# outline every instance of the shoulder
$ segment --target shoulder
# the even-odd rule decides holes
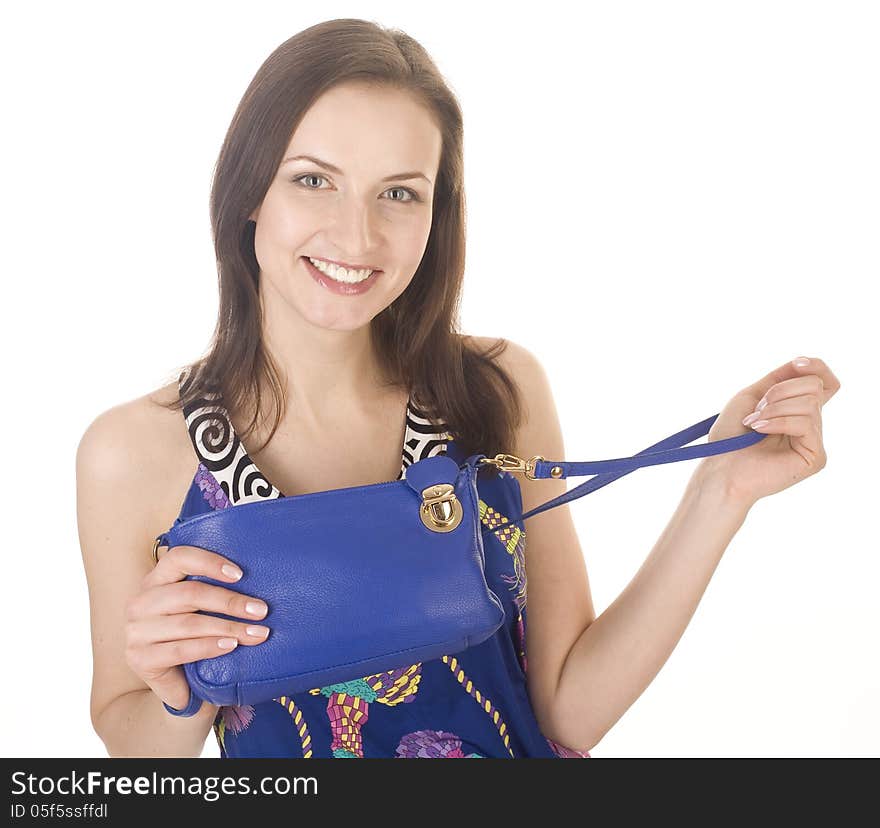
[[[521,344],[510,339],[498,337],[483,337],[471,336],[466,338],[466,344],[481,353],[492,351],[494,360],[511,378],[520,390],[524,416],[520,431],[520,443],[523,439],[528,443],[536,436],[535,431],[543,432],[557,424],[557,414],[548,375],[540,359],[531,351]],[[550,457],[554,447],[547,446],[546,456]],[[532,428],[531,434],[522,429]],[[518,453],[513,448],[510,453]]]
[[[483,353],[492,349],[493,359],[508,375],[519,391],[521,407],[521,417],[514,434],[512,445],[505,452],[526,459],[539,455],[549,460],[564,459],[565,451],[561,423],[549,377],[540,359],[526,347],[512,340],[495,337],[468,337],[470,346]],[[531,481],[523,477],[520,482],[524,500],[524,511],[565,491],[565,481],[559,480]],[[504,344],[496,350],[495,345],[499,341]]]
[[[502,337],[472,336],[468,335],[462,337],[465,346],[481,354],[491,354],[493,361],[513,375],[523,374],[527,382],[532,375],[542,373],[542,367],[536,355],[522,345],[510,339]]]
[[[136,498],[146,505],[154,505],[159,523],[181,503],[198,462],[190,442],[183,413],[179,410],[165,407],[178,397],[177,383],[173,382],[141,396],[115,405],[97,415],[88,425],[81,437],[76,450],[76,472],[78,497],[89,497],[105,504]]]
[[[97,471],[103,470],[111,474],[119,467],[131,468],[133,462],[141,468],[148,457],[156,457],[159,461],[170,458],[181,444],[183,413],[165,406],[177,398],[176,382],[169,384],[137,398],[120,403],[100,413],[91,421],[82,435],[77,450],[77,461],[86,463]]]

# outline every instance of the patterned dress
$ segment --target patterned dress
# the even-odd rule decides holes
[[[524,650],[526,613],[525,534],[504,516],[521,512],[520,486],[512,474],[504,472],[492,479],[481,475],[479,485],[481,522],[494,531],[483,533],[487,584],[503,603],[506,620],[491,638],[462,652],[342,683],[308,690],[254,705],[220,707],[212,726],[222,758],[256,757],[401,758],[589,758],[590,753],[561,746],[541,734],[526,689],[527,658]],[[218,394],[208,394],[183,410],[199,464],[176,521],[243,503],[284,496],[256,467],[235,431]],[[427,419],[409,397],[399,479],[404,479],[407,466],[425,457],[446,453],[460,463],[464,458],[444,426]],[[190,378],[188,369],[180,375],[181,391]]]

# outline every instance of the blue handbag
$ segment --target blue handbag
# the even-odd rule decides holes
[[[402,480],[240,504],[180,521],[156,538],[154,547],[188,545],[211,550],[238,564],[244,575],[233,584],[198,575],[185,576],[262,599],[269,607],[263,622],[271,629],[267,638],[257,646],[239,646],[226,654],[183,664],[191,695],[185,709],[163,704],[170,714],[192,717],[206,700],[216,705],[254,704],[460,652],[491,637],[506,620],[502,604],[485,579],[483,539],[479,513],[478,474],[484,465],[536,479],[594,475],[589,481],[509,521],[514,523],[583,496],[641,467],[719,454],[751,446],[767,435],[756,432],[693,446],[684,445],[708,433],[718,414],[663,440],[632,457],[588,462],[549,461],[538,455],[526,460],[507,454],[474,454],[459,463],[450,453],[425,458],[409,466]],[[375,607],[393,608],[393,619]],[[229,620],[243,620],[218,613],[205,613]]]

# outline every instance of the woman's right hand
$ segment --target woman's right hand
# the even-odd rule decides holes
[[[185,708],[191,691],[181,664],[226,654],[239,644],[256,645],[266,640],[270,628],[251,622],[237,622],[196,612],[200,610],[256,620],[266,617],[267,605],[257,597],[245,595],[226,588],[195,580],[184,580],[187,575],[200,575],[233,583],[241,577],[239,567],[221,555],[199,547],[182,545],[169,548],[160,556],[157,564],[143,579],[140,590],[126,602],[125,656],[128,666],[149,686],[160,699],[176,709]],[[258,613],[248,612],[248,603],[258,605]]]

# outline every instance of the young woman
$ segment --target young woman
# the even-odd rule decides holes
[[[236,568],[216,553],[190,546],[153,550],[152,540],[180,518],[252,501],[401,479],[412,462],[439,453],[565,457],[559,422],[545,373],[535,356],[514,342],[461,335],[457,330],[465,244],[461,111],[424,49],[404,33],[348,18],[315,25],[282,44],[260,68],[238,107],[220,153],[211,194],[211,215],[219,274],[219,318],[209,351],[156,391],[100,414],[85,432],[77,452],[78,522],[91,602],[94,663],[91,722],[112,756],[199,756],[212,727],[223,757],[584,757],[646,688],[677,644],[726,546],[755,501],[823,468],[820,407],[840,386],[823,361],[783,365],[734,397],[715,422],[709,440],[742,434],[741,419],[758,405],[768,438],[747,449],[702,460],[658,545],[621,596],[596,619],[583,557],[567,505],[530,517],[526,533],[506,519],[566,492],[566,481],[487,473],[480,485],[488,583],[503,602],[507,620],[492,638],[459,654],[245,707],[204,704],[193,716],[185,709],[190,695],[182,664],[221,657],[234,646],[260,647],[269,633],[262,597],[185,579],[191,573],[234,584]],[[395,607],[376,606],[393,624]]]

